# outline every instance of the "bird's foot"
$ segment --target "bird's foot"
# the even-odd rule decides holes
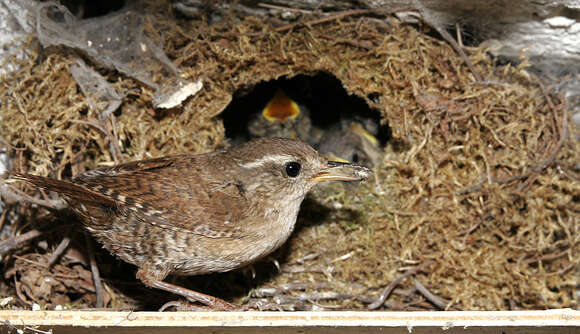
[[[207,306],[207,310],[199,306],[195,306],[192,303],[192,308],[197,307],[197,310],[228,311],[232,311],[240,309],[240,307],[218,298],[195,291],[162,281],[152,282],[151,287],[166,291],[185,297],[189,301],[193,303],[198,302]],[[177,306],[174,301],[164,304],[161,309],[165,309],[172,306]]]

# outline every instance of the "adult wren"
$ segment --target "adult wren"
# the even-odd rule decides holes
[[[286,241],[293,230],[301,203],[310,189],[320,182],[337,180],[342,181],[365,181],[371,173],[367,167],[329,161],[308,145],[298,140],[275,138],[260,138],[226,150],[196,155],[183,155],[139,161],[89,171],[78,176],[71,181],[63,181],[21,173],[9,173],[8,178],[23,180],[42,188],[62,194],[71,208],[79,217],[86,229],[113,254],[138,267],[137,276],[146,286],[165,290],[205,304],[215,309],[232,309],[233,305],[220,299],[164,282],[167,275],[195,275],[228,271],[245,266],[271,253]]]

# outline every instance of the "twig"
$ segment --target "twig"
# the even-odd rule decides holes
[[[23,326],[23,329],[19,329],[8,321],[9,320],[5,320],[1,322],[6,326],[14,330],[16,330],[17,333],[24,333],[24,331],[28,331],[39,334],[53,334],[52,329],[48,331],[44,331],[33,328],[27,326]]]
[[[19,299],[24,303],[27,305],[31,306],[33,303],[33,302],[28,301],[26,297],[23,293],[21,289],[22,285],[17,279],[17,275],[14,275],[13,277],[15,288],[16,294]]]
[[[542,278],[554,276],[560,276],[560,277],[566,273],[567,272],[576,268],[577,266],[577,264],[576,263],[572,263],[570,264],[564,268],[555,272],[541,273],[537,274],[538,277],[542,277]]]
[[[209,307],[196,305],[185,301],[179,300],[173,300],[175,301],[171,301],[167,302],[161,306],[158,310],[158,312],[163,312],[172,307],[174,307],[176,311],[207,311],[211,310]]]
[[[339,301],[346,300],[354,300],[366,304],[370,304],[376,301],[376,296],[332,291],[320,292],[306,292],[295,295],[285,295],[294,291],[302,291],[310,289],[318,290],[331,288],[329,284],[325,282],[312,283],[292,282],[277,287],[267,288],[261,288],[252,290],[249,296],[251,301],[256,301],[256,299],[267,301],[270,298],[274,299],[277,304],[286,307],[291,306],[295,309],[304,307],[303,303],[308,302],[323,307],[328,308],[329,306],[318,305],[314,302],[318,300],[335,300]],[[394,289],[392,293],[407,297],[411,295],[412,290]],[[384,303],[390,307],[396,307],[396,304]]]
[[[68,247],[71,241],[70,236],[65,236],[61,241],[53,253],[50,257],[47,262],[47,264],[49,268],[53,266],[54,264],[58,259],[65,251]]]
[[[18,147],[14,146],[7,140],[4,137],[0,136],[0,143],[9,147],[13,150],[18,151],[24,151],[28,148],[24,147]]]
[[[535,78],[543,94],[550,109],[553,113],[554,120],[557,120],[557,113],[558,109],[562,109],[562,114],[560,134],[558,142],[556,143],[556,147],[551,151],[548,157],[535,167],[532,169],[536,172],[540,172],[548,166],[553,162],[555,157],[562,147],[566,138],[568,137],[568,123],[567,104],[565,98],[560,98],[561,103],[557,108],[553,103],[553,102],[540,79],[534,75]]]
[[[109,150],[113,159],[116,165],[123,162],[122,157],[121,149],[117,140],[118,136],[116,125],[116,119],[114,115],[110,114],[104,122],[105,127],[107,130],[107,138],[109,142]]]
[[[261,288],[253,289],[250,295],[258,298],[265,297],[271,297],[288,292],[293,291],[305,291],[308,287],[312,287],[311,283],[305,283],[296,282],[292,283],[288,283],[277,287],[267,288]],[[314,289],[323,289],[328,288],[328,283],[316,283],[313,287]]]
[[[80,150],[71,157],[65,161],[63,161],[54,169],[58,171],[58,175],[60,175],[62,170],[69,163],[72,165],[81,159],[78,159],[84,154],[85,154],[86,145],[83,145]]]
[[[322,18],[311,20],[306,22],[294,23],[282,26],[274,29],[273,32],[281,32],[291,30],[296,27],[301,26],[308,26],[315,25],[339,19],[350,16],[354,16],[368,14],[387,14],[395,12],[402,11],[416,10],[417,9],[402,8],[397,10],[389,11],[377,9],[357,9],[345,11],[338,12],[334,14]],[[263,33],[251,34],[254,35],[260,35]]]
[[[369,50],[373,49],[372,43],[369,43],[372,45],[368,45],[370,44],[363,41],[359,42],[359,41],[342,38],[339,38],[324,34],[322,34],[319,36],[333,41],[337,44],[345,44],[364,49]]]
[[[518,186],[518,191],[522,191],[535,181],[539,173],[556,161],[555,158],[561,149],[567,137],[568,126],[567,107],[566,100],[560,96],[561,104],[555,106],[553,102],[540,79],[536,76],[532,74],[536,80],[546,100],[549,107],[553,114],[554,122],[556,127],[558,123],[557,110],[562,109],[561,129],[559,129],[559,138],[554,148],[547,150],[547,157],[540,162],[535,167],[531,168],[531,172],[526,176],[526,180]],[[558,129],[554,128],[554,132],[558,131]]]
[[[281,266],[279,271],[285,273],[311,273],[316,272],[320,273],[324,272],[324,268],[321,266],[316,265],[316,266],[293,265],[292,265],[285,264],[281,265]]]
[[[523,262],[527,264],[543,261],[548,261],[556,259],[564,256],[567,255],[570,250],[569,248],[566,249],[558,253],[552,254],[554,253],[550,254],[543,255],[538,257],[525,260]]]
[[[78,120],[74,119],[69,121],[74,124],[78,124],[87,125],[93,127],[98,130],[103,134],[106,135],[108,134],[106,130],[100,125],[96,122],[98,121],[92,119],[88,121],[82,120]]]
[[[418,6],[422,21],[429,26],[436,30],[442,37],[446,41],[447,41],[454,50],[465,62],[474,76],[476,82],[483,81],[481,76],[469,58],[464,51],[458,44],[450,34],[432,19],[429,13],[427,13],[425,9]]]
[[[27,263],[41,268],[46,269],[48,268],[47,264],[32,260],[27,258],[23,256],[15,255],[13,255],[13,257],[19,260]]]
[[[464,47],[462,37],[461,30],[458,22],[457,24],[456,22],[455,27],[456,31],[456,35],[458,46],[462,48]]]
[[[310,293],[302,293],[297,296],[289,295],[279,295],[273,296],[276,303],[280,305],[289,304],[297,304],[305,302],[312,303],[316,301],[325,300],[348,300],[355,299],[357,295],[335,292],[314,292]]]
[[[303,25],[309,26],[323,23],[339,19],[349,16],[361,15],[370,13],[375,12],[375,10],[361,9],[356,10],[342,11],[327,17],[313,20],[302,23],[290,24],[274,29],[275,32],[281,32],[285,31],[290,30],[298,26]]]
[[[313,260],[319,257],[321,255],[318,253],[310,253],[300,258],[295,260],[288,263],[289,265],[300,264],[304,264],[306,261]]]
[[[31,230],[25,233],[11,238],[0,243],[0,256],[3,256],[13,249],[18,248],[22,244],[38,237],[43,234],[43,232],[35,229],[36,230]]]
[[[318,13],[324,4],[325,2],[325,0],[321,0],[315,8],[314,7],[314,12]]]
[[[376,301],[372,303],[367,307],[370,311],[378,308],[382,306],[390,295],[391,293],[398,284],[406,278],[420,271],[434,262],[430,260],[422,264],[408,270],[403,274],[398,277],[394,280],[386,287],[384,289],[380,296]]]
[[[557,168],[558,172],[567,177],[575,182],[580,182],[580,178],[577,177],[573,175],[568,171],[565,169],[560,165],[559,165],[555,168]]]
[[[240,307],[242,311],[256,310],[263,311],[297,311],[295,305],[281,305],[271,302],[266,299],[256,299],[258,300],[252,299],[254,300],[247,300],[249,301]]]
[[[468,193],[475,192],[481,190],[483,184],[487,183],[488,179],[486,176],[482,176],[477,184],[471,185],[455,192],[459,195],[464,195]],[[490,177],[489,182],[493,183],[504,184],[512,182],[518,180],[526,178],[530,174],[525,172],[525,174],[514,176],[504,178],[500,178]]]
[[[90,266],[95,287],[96,298],[96,302],[95,307],[98,308],[104,308],[104,293],[99,271],[96,261],[95,256],[95,251],[92,243],[92,239],[87,236],[89,235],[85,233],[85,239],[89,256]]]
[[[5,183],[4,185],[0,185],[0,195],[6,199],[10,199],[17,202],[26,202],[34,204],[52,209],[56,209],[61,208],[57,201],[52,201],[39,199],[31,196],[20,190],[11,185]]]
[[[7,214],[9,210],[9,205],[5,205],[4,209],[0,217],[0,231],[2,231],[7,215]]]
[[[474,224],[466,230],[463,231],[458,233],[456,236],[456,237],[460,237],[465,235],[465,236],[470,234],[478,228],[481,224],[483,220],[483,219]]]
[[[419,216],[419,213],[415,212],[400,211],[400,210],[389,208],[385,208],[386,211],[394,215],[405,216]]]
[[[263,3],[259,3],[258,6],[259,7],[284,11],[295,12],[305,14],[313,14],[314,12],[309,10],[299,9],[281,6]],[[324,13],[320,13],[320,14],[325,15]]]
[[[428,300],[440,309],[443,310],[447,309],[447,308],[450,304],[451,303],[444,300],[444,299],[436,295],[431,292],[422,284],[417,280],[414,281],[414,286],[416,290]]]

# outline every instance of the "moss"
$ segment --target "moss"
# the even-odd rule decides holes
[[[578,278],[580,243],[577,172],[573,168],[580,159],[577,137],[566,122],[566,107],[561,97],[544,91],[535,78],[522,67],[495,66],[483,48],[468,48],[469,57],[487,81],[476,83],[471,72],[449,46],[409,26],[390,20],[388,26],[357,18],[344,18],[281,32],[273,32],[274,26],[258,17],[246,17],[236,22],[225,20],[212,26],[203,21],[182,21],[161,11],[152,13],[154,28],[166,40],[165,50],[187,79],[204,78],[204,89],[178,109],[163,111],[152,109],[152,89],[111,71],[100,70],[115,88],[129,92],[121,107],[107,123],[98,123],[68,70],[75,58],[68,49],[39,50],[34,39],[27,44],[29,59],[12,60],[20,69],[0,79],[0,137],[17,159],[16,167],[37,174],[66,177],[86,169],[116,162],[110,148],[112,142],[120,146],[120,162],[155,156],[210,151],[227,144],[220,115],[235,94],[267,80],[326,72],[339,79],[348,93],[358,95],[382,114],[382,122],[390,124],[393,138],[384,149],[384,156],[373,183],[356,188],[336,187],[315,192],[311,198],[326,213],[322,222],[310,223],[317,211],[305,204],[297,232],[288,243],[282,265],[324,268],[319,270],[284,270],[259,283],[261,287],[277,287],[293,282],[304,283],[304,290],[284,293],[290,295],[319,291],[322,282],[328,291],[375,295],[406,269],[431,260],[432,264],[413,276],[430,290],[463,310],[570,307],[576,305],[574,286]],[[430,308],[412,289],[414,279],[406,279],[389,301],[391,306],[405,309]],[[365,308],[367,303],[354,299],[324,302],[340,308]]]

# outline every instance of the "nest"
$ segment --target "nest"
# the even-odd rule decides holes
[[[173,154],[209,152],[229,144],[221,115],[235,95],[243,95],[257,85],[272,80],[325,73],[338,79],[348,94],[359,96],[392,130],[373,182],[356,188],[334,185],[315,192],[304,205],[293,237],[275,256],[280,266],[279,270],[269,261],[255,267],[257,278],[242,272],[217,275],[214,284],[202,276],[180,282],[234,301],[271,300],[288,309],[362,309],[380,307],[405,310],[440,308],[474,310],[533,309],[576,307],[580,244],[580,176],[577,167],[580,149],[563,97],[521,65],[496,65],[483,48],[466,48],[472,68],[445,43],[414,27],[402,24],[385,14],[375,13],[370,16],[336,15],[330,19],[290,25],[257,17],[226,18],[212,25],[203,20],[181,20],[159,6],[149,12],[149,28],[165,40],[164,50],[185,79],[203,79],[204,88],[178,108],[162,110],[152,108],[152,89],[112,70],[99,70],[112,86],[127,93],[120,108],[105,121],[100,123],[68,70],[80,55],[66,48],[41,49],[34,38],[23,45],[28,57],[9,60],[18,69],[0,79],[0,137],[17,170],[64,179],[99,166]],[[58,242],[47,226],[57,221],[74,224],[74,218],[57,216],[37,206],[8,201],[2,219],[5,275],[1,291],[16,298],[14,304],[92,306],[94,290],[89,261],[73,261],[67,252],[54,268],[44,265]],[[118,286],[114,268],[123,267],[125,284],[133,279],[131,268],[98,251],[96,263],[100,263],[109,307],[124,308],[126,290]],[[22,234],[41,230],[35,240],[15,249],[6,245]],[[37,202],[52,199],[51,195],[20,185]],[[28,272],[55,280],[54,284],[29,278]],[[485,78],[477,82],[473,70]]]

